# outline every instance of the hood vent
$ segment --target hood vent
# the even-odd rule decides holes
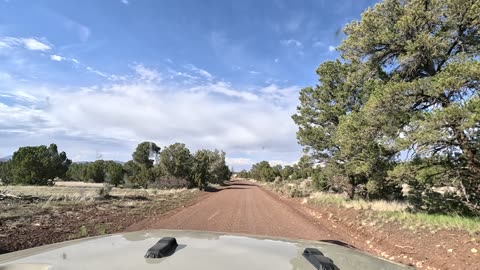
[[[173,237],[165,237],[161,239],[158,242],[148,250],[144,257],[147,258],[161,258],[166,257],[172,255],[175,251],[178,245],[176,239]]]
[[[313,248],[306,248],[302,254],[316,269],[321,270],[339,270],[339,269],[330,258],[327,257],[321,252],[317,249]]]

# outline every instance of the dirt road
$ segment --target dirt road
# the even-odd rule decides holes
[[[129,228],[129,230],[150,229],[174,229],[197,230],[253,234],[315,240],[339,239],[339,235],[335,235],[326,228],[322,227],[298,209],[298,205],[293,203],[280,200],[277,195],[271,193],[247,181],[233,181],[227,186],[213,191],[195,204],[167,216],[145,220]]]
[[[241,233],[302,239],[326,241],[359,249],[384,258],[425,269],[480,269],[477,255],[471,252],[476,246],[476,239],[467,233],[453,233],[447,230],[441,230],[434,233],[428,229],[408,230],[395,223],[385,223],[380,226],[365,221],[369,213],[362,213],[358,210],[339,208],[335,206],[329,206],[317,207],[302,203],[301,199],[284,198],[275,193],[262,188],[248,181],[232,181],[229,185],[210,192],[206,192],[188,205],[177,209],[164,215],[158,215],[144,220],[129,227],[126,231],[132,231],[148,229],[175,229],[212,231],[232,233]]]

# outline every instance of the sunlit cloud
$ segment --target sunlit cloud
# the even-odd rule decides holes
[[[86,69],[108,79],[104,85],[98,85],[66,89],[59,89],[53,86],[39,89],[27,84],[13,83],[6,94],[16,100],[22,99],[27,105],[0,103],[0,126],[7,139],[0,142],[0,150],[11,147],[11,136],[16,136],[15,142],[20,143],[23,137],[25,144],[44,143],[45,138],[58,138],[66,143],[72,135],[76,141],[91,141],[92,145],[99,144],[103,141],[113,144],[119,144],[130,150],[141,140],[152,140],[163,146],[179,141],[185,143],[193,150],[203,148],[218,148],[224,150],[231,155],[251,155],[260,158],[271,158],[275,156],[287,156],[298,150],[295,140],[296,126],[288,120],[295,109],[294,89],[299,89],[293,86],[284,88],[273,85],[247,90],[236,89],[229,83],[220,81],[216,82],[204,81],[192,86],[173,85],[159,79],[161,72],[140,63],[132,67],[134,74],[129,74],[131,80],[119,82],[111,82],[108,78],[112,76],[89,67]],[[129,159],[127,149],[124,155],[116,159]],[[72,151],[78,151],[75,147],[66,145],[66,150],[72,147]],[[232,165],[239,161],[232,160]]]
[[[199,68],[192,64],[187,64],[189,65],[185,65],[185,68],[189,69],[194,72],[210,80],[213,79],[213,75],[211,74],[207,71],[203,69]]]
[[[61,56],[57,55],[50,55],[50,58],[51,60],[59,62],[65,60],[65,58]]]
[[[47,51],[51,49],[51,46],[46,43],[39,40],[40,39],[32,38],[27,38],[5,37],[0,37],[0,47],[9,48],[16,47],[20,46],[28,50],[37,51]]]

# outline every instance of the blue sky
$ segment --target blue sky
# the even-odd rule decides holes
[[[316,83],[315,69],[321,62],[339,57],[334,48],[340,44],[343,35],[339,31],[346,23],[359,18],[362,11],[373,5],[374,1],[353,0],[337,1],[193,1],[181,0],[175,1],[115,0],[105,1],[32,1],[0,0],[0,137],[0,156],[7,156],[21,146],[57,143],[74,161],[100,159],[129,160],[136,143],[149,139],[162,147],[178,141],[183,142],[193,151],[200,148],[218,148],[226,150],[229,164],[237,168],[247,168],[254,162],[267,159],[273,164],[291,164],[299,159],[302,151],[295,138],[296,127],[290,117],[295,112],[299,89]]]

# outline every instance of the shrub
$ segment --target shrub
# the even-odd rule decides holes
[[[149,184],[149,188],[160,189],[182,188],[186,188],[190,187],[191,183],[187,180],[185,178],[181,178],[172,176],[162,176],[157,179],[153,182]]]
[[[112,185],[108,183],[104,183],[102,187],[98,190],[98,195],[101,197],[105,198],[109,198],[113,187]]]
[[[456,194],[448,192],[443,194],[434,191],[430,188],[426,188],[424,189],[414,189],[408,194],[407,199],[411,207],[408,209],[412,212],[425,212],[429,214],[446,214],[454,216],[456,215],[465,216],[471,216],[480,215],[480,214],[474,211],[463,203],[462,202],[462,198]]]

